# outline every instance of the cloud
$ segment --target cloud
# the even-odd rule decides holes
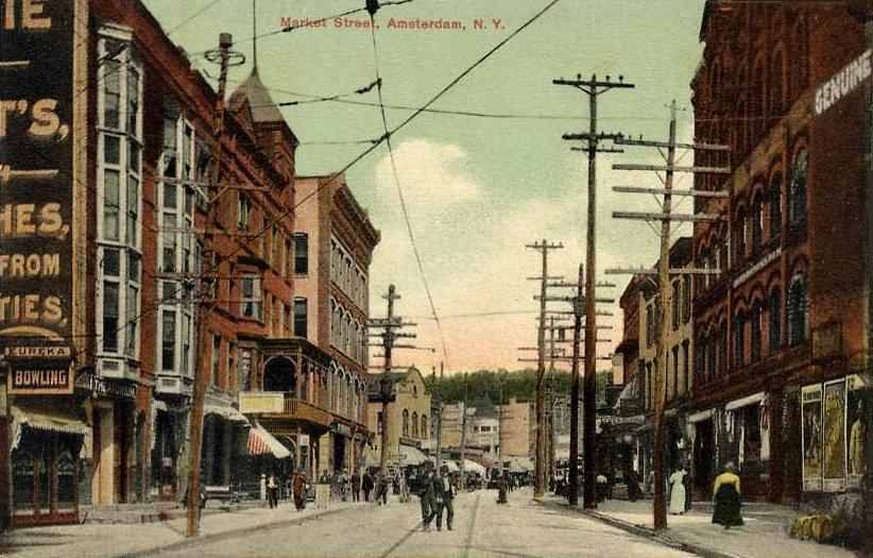
[[[398,175],[410,213],[415,218],[443,211],[448,206],[469,202],[479,196],[480,188],[476,180],[467,169],[468,157],[465,151],[458,145],[438,143],[422,139],[412,139],[400,143],[394,150],[394,154]],[[390,157],[386,154],[377,164],[375,170],[378,197],[385,203],[397,203],[397,195]]]

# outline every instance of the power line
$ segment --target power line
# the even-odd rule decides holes
[[[175,26],[165,32],[167,36],[169,36],[176,31],[181,28],[188,24],[192,21],[200,16],[208,10],[222,1],[223,0],[214,0],[190,16],[179,23]]]
[[[392,172],[406,228],[413,250],[419,272],[431,310],[432,315],[440,336],[441,345],[445,366],[451,369],[449,362],[444,332],[434,302],[429,283],[424,268],[422,256],[417,245],[399,175],[385,108],[383,95],[381,74],[379,64],[379,58],[375,27],[375,15],[372,11],[370,15],[371,25],[371,32],[376,80],[376,88],[382,122],[385,134],[385,142],[388,149]]]

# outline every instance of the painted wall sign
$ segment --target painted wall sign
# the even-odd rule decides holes
[[[8,382],[8,392],[12,394],[26,395],[71,394],[73,390],[73,385],[70,360],[53,362],[49,361],[15,363],[11,365]]]
[[[30,0],[26,2],[6,2],[0,33],[0,192],[0,345],[39,345],[69,345],[72,333],[73,276],[73,142],[72,131],[75,97],[73,78],[74,34],[74,0]],[[63,374],[65,385],[70,385],[68,368],[64,373],[55,355],[33,353],[27,356],[29,363],[16,371],[22,373],[19,388],[52,391]]]
[[[821,115],[839,101],[853,92],[870,78],[873,67],[871,63],[871,50],[867,50],[860,56],[838,71],[830,78],[816,88],[814,109],[816,117]]]

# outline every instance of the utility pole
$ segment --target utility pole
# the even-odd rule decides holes
[[[596,289],[595,279],[596,269],[596,153],[601,152],[621,152],[620,149],[598,147],[601,141],[618,138],[620,134],[609,134],[597,133],[597,102],[598,96],[612,89],[621,88],[634,88],[633,84],[625,83],[622,76],[614,83],[607,74],[605,81],[599,81],[595,74],[588,80],[583,80],[578,74],[576,80],[553,79],[553,84],[571,86],[585,93],[589,99],[589,132],[580,134],[565,134],[562,139],[586,141],[586,146],[580,149],[588,153],[588,196],[586,250],[586,290],[585,294],[586,314],[584,407],[584,508],[589,509],[596,508],[595,483],[596,479],[594,455],[595,451],[596,399]]]
[[[441,389],[444,376],[444,364],[441,360],[440,365],[439,383],[437,384],[440,388],[437,394],[437,420],[436,443],[436,468],[438,472],[441,468],[441,454],[442,446],[441,439],[442,423],[443,403],[441,397]]]
[[[578,445],[579,431],[579,393],[580,389],[579,374],[579,367],[581,332],[581,323],[584,312],[585,304],[583,293],[585,280],[584,265],[580,263],[578,272],[577,289],[577,295],[573,301],[574,322],[572,356],[570,407],[570,451],[569,474],[569,506],[573,508],[578,507],[578,461],[579,449]]]
[[[463,491],[466,487],[465,457],[466,451],[466,439],[467,405],[467,373],[463,373],[464,395],[461,413],[461,426],[462,430],[461,435],[460,462],[460,472],[461,488]]]
[[[663,189],[616,187],[615,191],[629,193],[651,193],[662,194],[661,213],[614,212],[613,217],[626,219],[655,220],[661,222],[658,270],[642,272],[658,275],[660,311],[657,317],[658,332],[655,376],[653,380],[654,396],[654,443],[653,454],[654,488],[653,516],[655,529],[667,528],[666,503],[666,474],[664,430],[664,415],[666,404],[667,353],[666,340],[668,333],[668,313],[671,309],[671,276],[680,273],[718,273],[718,270],[670,269],[670,238],[672,221],[691,222],[718,221],[718,216],[701,214],[677,215],[672,214],[672,197],[677,194],[701,197],[728,197],[726,193],[694,190],[679,192],[672,190],[675,172],[730,174],[730,169],[703,167],[677,167],[676,162],[676,149],[681,148],[709,151],[729,151],[727,146],[696,143],[690,144],[676,143],[676,103],[674,99],[670,107],[669,140],[665,142],[634,140],[620,138],[615,142],[620,145],[653,147],[667,150],[665,156],[666,166],[631,164],[613,164],[614,170],[644,170],[664,172]],[[621,270],[608,270],[607,273],[626,273]],[[630,273],[638,274],[641,270],[635,270]]]
[[[534,499],[541,499],[545,492],[545,456],[544,407],[545,346],[545,328],[548,274],[548,255],[551,250],[562,249],[564,244],[558,243],[551,243],[544,239],[542,241],[526,245],[527,248],[540,251],[542,259],[542,273],[540,277],[532,279],[541,281],[540,294],[540,318],[538,330],[538,362],[536,384],[536,429],[535,446],[536,450]]]
[[[197,346],[200,348],[197,354],[194,380],[190,426],[190,463],[187,502],[187,516],[186,537],[198,536],[199,531],[200,507],[200,482],[205,394],[210,373],[207,355],[210,343],[206,325],[208,317],[216,304],[211,297],[203,296],[199,302],[196,323],[198,330]],[[206,186],[210,190],[217,189],[221,179],[226,85],[229,65],[240,65],[244,60],[241,54],[232,51],[232,34],[222,32],[219,37],[219,48],[206,53],[207,60],[220,64],[220,70],[213,125],[213,161],[211,183]],[[205,234],[203,238],[204,252],[213,250],[211,230],[215,219],[215,203],[207,203]],[[206,286],[201,276],[201,290]]]

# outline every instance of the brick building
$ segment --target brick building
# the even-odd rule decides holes
[[[699,38],[705,43],[702,61],[692,83],[697,139],[731,145],[730,154],[697,154],[696,165],[730,167],[734,173],[728,178],[698,175],[695,188],[729,192],[728,199],[697,199],[697,212],[720,215],[720,221],[694,225],[695,266],[722,270],[721,275],[696,278],[694,306],[695,358],[690,436],[693,440],[693,481],[698,497],[707,496],[713,472],[731,460],[739,466],[746,495],[778,501],[843,491],[858,485],[863,458],[849,441],[858,435],[859,378],[853,374],[863,366],[866,296],[863,264],[864,236],[863,157],[865,110],[861,91],[846,96],[827,113],[814,118],[815,87],[865,50],[863,25],[842,6],[787,1],[777,4],[721,5],[707,1]]]
[[[181,498],[187,482],[189,415],[195,366],[208,371],[202,463],[203,484],[241,485],[268,469],[282,472],[316,460],[315,436],[351,428],[358,440],[365,438],[363,385],[349,370],[359,372],[367,365],[365,352],[355,360],[319,347],[294,332],[303,319],[294,309],[300,251],[295,244],[295,150],[299,142],[268,95],[254,64],[249,78],[230,96],[220,139],[214,132],[217,94],[139,0],[72,0],[40,4],[39,14],[9,14],[17,24],[0,30],[6,54],[31,63],[0,68],[18,75],[0,81],[4,98],[20,98],[53,116],[38,126],[12,125],[0,148],[0,165],[33,172],[13,176],[0,215],[0,264],[5,296],[19,296],[26,311],[6,312],[0,320],[0,344],[5,364],[0,417],[0,517],[16,525],[78,521],[80,504],[102,505]],[[333,190],[335,222],[343,223],[345,244],[369,246],[366,263],[378,237],[344,186]],[[20,257],[46,268],[39,280],[19,274],[3,262]],[[220,184],[211,184],[216,149],[221,149]],[[197,307],[204,298],[211,302],[203,323],[197,323]],[[20,228],[29,214],[39,215],[39,226]],[[264,395],[260,401],[240,401],[241,392]],[[32,179],[47,181],[48,188],[30,188]],[[249,403],[248,417],[240,411],[240,403]]]

